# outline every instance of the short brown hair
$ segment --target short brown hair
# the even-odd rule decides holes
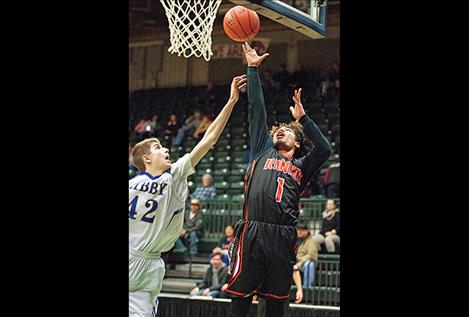
[[[313,147],[312,142],[305,136],[303,130],[303,126],[299,122],[295,121],[291,121],[290,123],[280,123],[273,125],[269,133],[272,138],[277,130],[283,127],[293,130],[295,136],[295,140],[300,143],[300,147],[295,152],[294,157],[297,158],[301,157],[307,154]]]
[[[151,144],[156,142],[156,143],[160,144],[160,141],[156,138],[148,138],[138,143],[133,147],[131,152],[133,165],[135,165],[140,172],[144,172],[146,170],[145,165],[143,161],[143,155],[148,155],[150,154]]]

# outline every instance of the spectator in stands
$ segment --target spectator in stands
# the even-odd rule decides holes
[[[218,244],[218,248],[219,247],[223,250],[228,250],[229,246],[234,234],[234,228],[232,224],[227,224],[225,227],[224,233],[224,237],[221,238]]]
[[[324,185],[325,195],[328,198],[336,198],[340,197],[340,163],[334,163],[336,164],[331,164],[326,170],[324,174],[323,181]]]
[[[138,137],[139,138],[143,137],[146,131],[146,125],[147,121],[143,118],[141,118],[139,122],[135,125],[134,130]]]
[[[234,233],[234,229],[233,225],[229,224],[225,226],[224,235],[220,240],[218,244],[213,250],[212,252],[214,253],[218,252],[223,254],[223,262],[227,265],[229,265],[229,258],[228,254],[230,242],[233,237]]]
[[[303,274],[303,286],[312,286],[314,282],[315,268],[317,264],[318,260],[318,251],[316,243],[312,236],[308,227],[306,224],[297,224],[297,236],[299,241],[299,245],[297,250],[296,259],[296,263],[294,266],[294,270],[300,270]]]
[[[338,209],[335,204],[335,201],[331,199],[327,199],[326,208],[322,214],[322,226],[321,230],[319,234],[313,237],[316,242],[319,251],[321,249],[321,245],[325,244],[327,251],[331,253],[335,253],[335,243],[340,244],[340,213]]]
[[[321,92],[321,96],[326,96],[330,90],[330,88],[334,88],[333,89],[336,93],[337,96],[339,91],[340,85],[340,68],[339,63],[338,61],[334,61],[331,69],[329,70],[328,75],[326,80],[322,82],[320,88]]]
[[[193,136],[194,139],[197,140],[202,136],[211,124],[213,121],[213,117],[210,115],[207,114],[203,116],[202,120],[197,127],[192,136]]]
[[[190,212],[186,212],[184,215],[184,221],[183,228],[181,231],[180,238],[176,242],[175,247],[176,251],[185,250],[186,246],[189,246],[191,256],[198,253],[198,245],[199,239],[203,236],[204,230],[203,214],[200,211],[200,201],[197,199],[192,199],[190,205]]]
[[[273,78],[274,84],[274,88],[279,89],[285,89],[287,88],[290,81],[291,77],[290,73],[286,70],[286,66],[284,64],[280,64],[278,68],[277,72],[274,73]]]
[[[213,177],[209,174],[204,174],[202,177],[202,186],[198,186],[192,194],[191,196],[193,199],[197,199],[204,203],[215,198],[216,196],[216,189],[213,185]]]
[[[159,117],[156,113],[155,115],[153,115],[151,120],[146,123],[146,128],[145,126],[146,133],[146,137],[150,138],[151,137],[157,137],[160,131],[161,131],[161,127],[159,123],[158,124],[159,118]]]
[[[179,129],[176,136],[173,140],[173,146],[177,146],[181,145],[183,141],[186,134],[192,134],[194,130],[198,127],[202,120],[202,115],[201,111],[197,110],[196,110],[193,115],[189,116],[185,121],[185,124],[180,128]]]
[[[297,89],[301,87],[307,87],[308,79],[308,74],[304,69],[302,64],[298,63],[295,68],[295,69],[292,74],[291,79],[290,86],[295,89]]]
[[[228,280],[228,268],[222,260],[222,253],[212,253],[210,261],[210,267],[208,268],[204,278],[190,293],[191,296],[210,296],[216,298],[220,297],[221,293],[225,291],[221,289],[223,285],[224,287],[225,290]]]
[[[176,135],[177,132],[180,127],[180,125],[175,114],[171,114],[165,128],[164,135],[169,137],[172,138]]]

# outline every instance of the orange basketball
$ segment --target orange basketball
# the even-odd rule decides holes
[[[256,12],[252,10],[246,8],[242,6],[235,6],[226,12],[223,23],[224,31],[229,37],[235,41],[242,42],[250,40],[256,36],[260,28],[260,21],[258,16]]]

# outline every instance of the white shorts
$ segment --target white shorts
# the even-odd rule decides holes
[[[133,250],[129,250],[129,317],[152,317],[156,316],[157,302],[157,297],[159,294],[162,286],[162,282],[165,272],[165,265],[159,254],[148,254]]]

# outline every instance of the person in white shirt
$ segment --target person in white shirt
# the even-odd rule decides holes
[[[163,147],[157,138],[145,139],[134,146],[131,152],[134,164],[140,173],[133,178],[129,180],[129,317],[145,317],[156,316],[157,298],[162,286],[162,280],[165,273],[165,267],[164,262],[161,258],[161,253],[170,250],[180,235],[183,223],[185,202],[189,192],[186,178],[194,172],[194,168],[203,157],[217,141],[223,130],[239,97],[239,90],[246,85],[246,75],[236,77],[232,80],[230,97],[227,103],[207,131],[202,139],[191,152],[183,156],[172,165],[169,150]]]

